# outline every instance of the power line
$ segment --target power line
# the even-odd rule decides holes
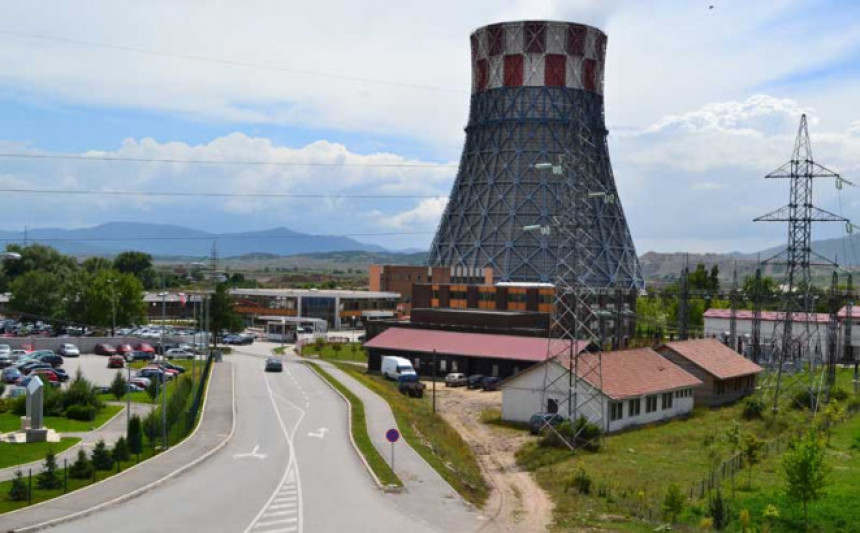
[[[0,193],[37,194],[52,195],[85,195],[118,196],[167,197],[203,197],[226,198],[304,198],[321,199],[332,198],[355,199],[424,199],[447,198],[445,194],[433,195],[397,195],[373,194],[323,193],[232,193],[143,191],[103,190],[42,189],[6,188],[0,188]]]
[[[431,235],[435,232],[380,232],[360,233],[328,234],[274,235],[218,235],[196,236],[135,236],[113,237],[83,237],[79,238],[69,237],[43,238],[28,238],[32,242],[85,242],[132,241],[136,240],[151,241],[160,241],[204,240],[208,241],[231,240],[249,240],[264,239],[268,240],[297,239],[340,238],[367,237],[392,236],[423,235]],[[16,243],[22,239],[19,238],[2,238],[0,242]]]
[[[144,48],[95,42],[41,34],[35,34],[5,29],[0,29],[0,34],[22,38],[34,39],[86,47],[123,51],[159,57],[173,58],[236,67],[248,68],[335,79],[377,85],[390,86],[461,95],[469,91],[390,80],[385,80],[313,70],[257,64],[243,61],[224,59],[208,56],[174,53]]]
[[[414,168],[437,168],[458,167],[455,163],[349,163],[327,162],[298,162],[276,161],[242,160],[177,159],[169,158],[147,158],[108,156],[94,156],[67,154],[47,154],[13,153],[0,153],[0,157],[5,158],[38,159],[49,160],[71,160],[91,162],[125,162],[148,163],[189,164],[244,166],[263,166],[312,167],[316,166],[323,167]]]

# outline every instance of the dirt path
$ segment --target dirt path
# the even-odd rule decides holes
[[[553,503],[527,472],[520,470],[516,463],[515,452],[530,438],[522,432],[481,422],[481,413],[487,409],[501,410],[501,393],[476,391],[463,388],[447,388],[442,386],[437,388],[437,399],[440,414],[470,443],[475,451],[482,470],[493,490],[483,511],[488,523],[478,531],[485,533],[541,533],[547,531],[552,518]]]

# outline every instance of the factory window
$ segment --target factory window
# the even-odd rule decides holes
[[[492,365],[492,370],[491,375],[494,377],[498,377],[499,373],[499,366],[497,365]]]
[[[414,370],[415,368],[416,372],[420,372],[419,371],[421,365],[421,361],[420,358],[416,358],[418,357],[414,358]]]
[[[554,399],[548,399],[547,402],[547,412],[553,414],[558,412],[558,401]]]
[[[511,302],[525,302],[526,300],[526,294],[524,293],[508,293],[508,301]]]
[[[623,418],[623,402],[610,402],[610,421],[614,421],[619,420]]]
[[[640,416],[641,402],[639,398],[635,399],[629,400],[628,407],[628,416],[631,417]]]
[[[673,404],[673,397],[672,393],[662,393],[662,409],[665,410],[671,409]]]
[[[539,295],[539,300],[541,304],[552,304],[554,295],[550,293],[543,293]]]
[[[452,361],[451,367],[451,371],[456,373],[457,371],[458,373],[458,362],[456,361]]]
[[[445,371],[446,371],[447,366],[447,362],[445,359],[441,359],[439,362],[439,370],[444,372]]]
[[[652,413],[657,411],[657,395],[650,395],[646,397],[646,413]]]
[[[720,380],[719,380],[714,383],[715,394],[720,395],[724,394],[725,392],[725,382]]]

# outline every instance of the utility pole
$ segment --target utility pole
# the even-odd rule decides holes
[[[838,275],[835,270],[832,274],[832,280],[830,292],[829,311],[829,317],[827,334],[827,357],[826,361],[827,367],[827,397],[829,402],[829,389],[835,386],[836,372],[836,365],[838,357],[838,338],[839,322],[838,315],[840,308],[840,302],[838,286]]]
[[[437,368],[437,352],[434,347],[433,352],[433,382],[432,387],[433,387],[432,391],[433,395],[432,400],[432,408],[434,415],[436,412],[436,390]]]
[[[161,390],[162,400],[162,437],[163,449],[167,449],[167,428],[166,405],[167,388],[166,387],[166,372],[162,371],[157,374]],[[162,359],[166,359],[166,351],[164,341],[164,336],[166,325],[166,296],[164,279],[162,276],[162,290],[161,294],[162,300],[162,323],[160,340],[162,355]]]
[[[762,277],[761,266],[756,269],[752,299],[753,307],[753,317],[751,341],[752,343],[751,351],[753,363],[754,361],[757,365],[761,359],[761,328],[762,296],[761,291]]]
[[[730,299],[730,321],[729,344],[732,349],[736,351],[738,350],[737,318],[738,296],[738,284],[737,267],[736,264],[733,273],[733,281]]]
[[[688,309],[689,299],[689,291],[688,282],[689,266],[687,264],[682,271],[679,284],[678,326],[678,340],[688,340],[688,323],[689,313]]]

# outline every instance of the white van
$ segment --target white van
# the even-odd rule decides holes
[[[393,356],[383,356],[381,364],[381,374],[388,379],[398,380],[401,375],[406,374],[417,374],[409,360],[405,358]]]

